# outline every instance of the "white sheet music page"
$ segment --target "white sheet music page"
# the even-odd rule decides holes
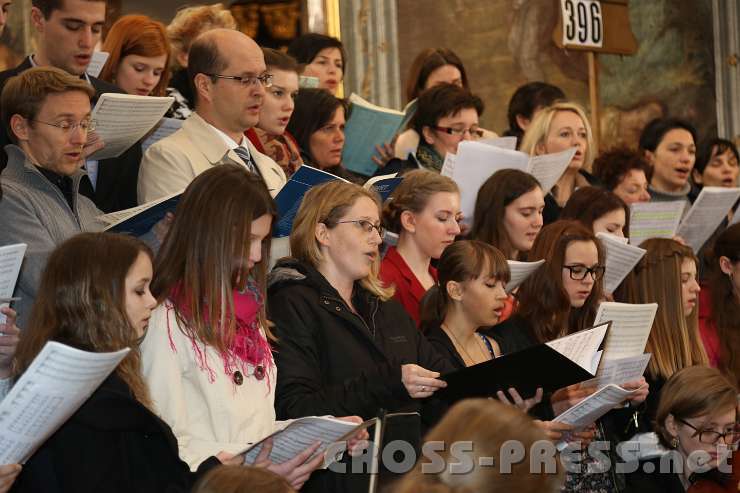
[[[511,260],[507,260],[511,275],[510,281],[506,285],[506,292],[510,293],[518,287],[535,271],[546,261],[543,259],[535,262],[524,262]]]
[[[97,78],[100,74],[106,62],[109,57],[109,53],[102,51],[94,51],[92,55],[86,71],[88,75]]]
[[[643,354],[658,307],[658,303],[642,304],[635,304],[612,302],[603,302],[599,305],[594,324],[612,321],[612,326],[606,338],[603,360],[608,360],[639,356]]]
[[[529,161],[527,171],[537,179],[542,187],[545,194],[547,194],[557,182],[563,174],[577,151],[575,147],[558,153],[548,154],[531,157]]]
[[[625,243],[626,239],[621,238],[605,233],[600,233],[595,234],[602,242],[606,251],[606,258],[605,265],[606,269],[604,277],[604,288],[607,293],[613,293],[640,260],[645,254],[647,250]]]
[[[22,262],[27,248],[26,244],[21,243],[0,247],[0,307],[8,307],[10,303],[1,300],[11,298],[15,289]],[[5,323],[7,317],[0,312],[0,324]]]
[[[591,424],[632,395],[636,393],[639,389],[630,391],[618,386],[614,384],[610,384],[603,387],[564,412],[555,418],[554,421],[572,425],[577,429],[582,429]]]
[[[105,141],[105,147],[88,158],[97,160],[118,157],[148,133],[162,118],[175,99],[171,97],[158,97],[111,93],[105,93],[100,96],[91,116],[96,123],[96,133]]]
[[[597,369],[599,362],[599,358],[595,358],[599,347],[603,341],[609,327],[609,323],[598,324],[590,329],[580,331],[562,338],[545,343],[550,347],[593,374],[597,373]]]
[[[452,178],[454,174],[455,162],[456,158],[456,154],[447,152],[444,159],[442,168],[440,174],[447,177]]]
[[[478,142],[494,146],[505,149],[516,150],[517,146],[517,138],[514,136],[505,136],[493,138],[481,139],[476,142]]]
[[[726,217],[733,206],[740,196],[740,188],[708,187],[704,187],[691,208],[681,222],[677,233],[697,253]]]
[[[48,342],[4,399],[0,403],[0,464],[24,463],[42,443],[58,429],[89,397],[129,352],[128,348],[112,353],[92,353],[69,347],[57,342]]]
[[[151,145],[168,136],[171,135],[181,128],[184,120],[173,118],[162,118],[157,126],[153,129],[142,143],[142,152],[145,152]]]
[[[667,202],[655,202],[633,203],[630,207],[631,211],[630,218],[630,244],[639,246],[644,241],[651,238],[671,238],[675,236],[686,204],[686,201],[671,201]]]
[[[651,357],[650,352],[633,357],[608,360],[602,359],[595,378],[580,383],[581,387],[593,387],[600,388],[609,384],[613,384],[620,385],[632,381],[637,380],[644,374]]]

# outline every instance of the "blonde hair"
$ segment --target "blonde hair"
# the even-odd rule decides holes
[[[672,415],[677,419],[685,420],[705,416],[713,416],[717,414],[735,408],[737,413],[738,399],[737,401],[738,390],[732,381],[718,369],[705,366],[692,366],[681,370],[675,373],[662,388],[655,418],[655,430],[662,445],[667,448],[671,448],[672,437],[665,427],[665,422],[668,416]]]
[[[578,115],[581,119],[585,128],[587,137],[587,147],[584,162],[583,169],[590,170],[592,164],[595,157],[596,151],[594,144],[592,129],[584,109],[578,104],[571,102],[557,102],[550,106],[545,108],[538,112],[527,129],[522,140],[520,148],[521,151],[531,155],[536,155],[537,144],[544,144],[549,133],[552,121],[558,112],[569,111]]]
[[[221,465],[210,470],[194,487],[193,493],[245,493],[249,492],[272,493],[295,493],[295,491],[285,479],[273,472],[261,467],[238,467]]]
[[[647,370],[654,377],[670,378],[673,374],[688,366],[707,364],[708,360],[698,330],[698,308],[694,308],[689,316],[684,315],[682,299],[681,280],[681,265],[684,259],[697,260],[691,248],[671,239],[653,238],[642,243],[640,247],[646,250],[646,254],[627,277],[615,294],[616,299],[629,303],[658,303],[657,313],[646,346],[646,352],[653,354]]]
[[[181,53],[187,53],[193,40],[204,32],[217,28],[236,29],[237,23],[230,11],[220,3],[187,7],[178,10],[174,18],[167,27],[166,31],[172,50],[172,64],[179,68],[177,61],[177,55]]]
[[[391,194],[383,209],[382,218],[384,226],[391,231],[401,234],[403,230],[401,222],[401,215],[405,210],[417,214],[422,212],[434,194],[445,192],[460,194],[458,184],[450,178],[432,171],[419,169],[412,171],[403,175],[403,179],[396,189]]]
[[[293,227],[290,237],[290,248],[294,258],[317,269],[324,260],[319,244],[315,236],[316,227],[319,223],[323,223],[329,228],[334,228],[347,211],[362,197],[370,198],[376,205],[380,214],[380,200],[376,194],[358,185],[336,180],[312,188],[304,197],[293,223]],[[381,258],[377,256],[371,267],[370,274],[360,281],[361,286],[385,302],[393,296],[393,289],[385,287],[378,276]]]
[[[547,439],[543,431],[524,413],[515,407],[485,399],[468,399],[455,404],[444,417],[425,437],[426,442],[437,441],[445,444],[445,450],[436,452],[444,462],[444,471],[435,474],[422,472],[424,465],[433,463],[426,457],[392,489],[393,493],[502,492],[534,493],[557,492],[562,484],[562,472],[550,473],[545,471],[535,472],[530,469],[530,455],[533,445]],[[525,448],[525,458],[512,465],[509,473],[501,473],[501,449],[508,441],[515,441]],[[465,474],[455,474],[451,471],[453,464],[460,463],[460,450],[452,454],[450,444],[466,440],[473,444],[473,450],[464,452],[473,468]],[[493,457],[494,467],[482,467],[479,459]]]

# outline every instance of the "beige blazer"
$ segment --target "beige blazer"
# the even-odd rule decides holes
[[[150,146],[144,155],[139,172],[137,190],[139,203],[143,204],[183,190],[198,175],[216,165],[227,163],[245,164],[238,156],[210,126],[205,120],[195,112],[184,123],[180,130]],[[273,198],[287,181],[284,171],[269,157],[261,153],[247,140],[249,151]]]

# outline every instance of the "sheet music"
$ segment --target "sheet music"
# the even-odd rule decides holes
[[[0,299],[7,299],[12,297],[17,281],[22,262],[27,248],[27,244],[21,243],[0,247]],[[0,324],[4,324],[7,318],[4,314],[0,313]],[[5,307],[9,306],[9,302],[0,303],[0,307]]]
[[[517,138],[514,136],[505,136],[501,137],[482,139],[476,141],[482,143],[489,145],[495,146],[503,149],[516,150],[517,146]]]
[[[583,428],[591,424],[632,395],[636,393],[639,389],[628,391],[614,384],[609,384],[589,396],[574,406],[565,411],[554,419],[554,421],[572,425],[577,429]]]
[[[24,463],[40,445],[60,427],[89,397],[129,352],[128,348],[112,353],[92,353],[76,349],[57,342],[48,342],[0,404],[0,464]]]
[[[447,151],[440,173],[442,176],[453,178],[456,159],[456,154],[451,153]]]
[[[660,202],[653,202],[635,203],[630,206],[631,211],[630,218],[630,243],[634,245],[639,245],[644,241],[651,238],[671,238],[675,236],[686,204],[686,201],[680,201]]]
[[[91,57],[91,60],[86,70],[87,74],[93,77],[98,77],[102,70],[106,62],[109,57],[109,53],[102,51],[94,51]]]
[[[535,156],[530,158],[527,171],[538,180],[545,194],[547,194],[557,182],[563,174],[577,151],[575,147],[558,153]]]
[[[268,438],[273,437],[273,447],[270,453],[270,459],[273,463],[280,464],[291,459],[317,442],[322,442],[317,453],[323,453],[327,447],[336,442],[346,440],[348,434],[352,435],[374,424],[374,418],[361,424],[344,421],[330,417],[314,417],[297,418],[291,422],[284,428],[248,448],[245,452],[245,465],[250,465],[254,463],[262,448],[264,441]],[[327,460],[334,459],[328,456]]]
[[[451,176],[458,185],[461,193],[461,209],[464,217],[469,220],[473,219],[476,198],[479,190],[485,181],[497,171],[512,168],[526,172],[529,164],[529,156],[521,152],[504,149],[476,141],[464,141],[459,144],[457,154],[455,158],[453,171]]]
[[[635,304],[612,302],[602,302],[598,309],[594,324],[612,321],[612,326],[605,343],[604,360],[608,360],[639,356],[643,354],[658,307],[658,303],[644,304]]]
[[[601,240],[606,252],[606,271],[604,277],[604,288],[606,292],[613,293],[640,260],[647,253],[644,249],[625,243],[622,238],[605,233],[597,233],[596,236]]]
[[[184,193],[184,189],[180,191],[153,201],[131,208],[113,212],[97,216],[98,220],[106,224],[105,230],[107,230],[114,226],[151,208],[158,204]]]
[[[96,131],[105,143],[105,147],[92,155],[90,159],[103,159],[117,157],[128,149],[143,137],[160,121],[175,99],[171,97],[162,97],[140,96],[124,94],[104,93],[100,97],[92,113],[92,119],[96,121]]]
[[[683,238],[688,245],[697,253],[722,222],[740,196],[740,188],[708,187],[704,187],[691,208],[681,222],[677,234]]]
[[[158,124],[142,143],[142,152],[145,152],[151,145],[168,136],[174,133],[182,127],[184,120],[173,118],[162,118]]]
[[[596,378],[582,382],[580,385],[584,387],[593,387],[600,388],[609,384],[614,384],[619,385],[639,379],[644,373],[652,354],[646,353],[637,356],[625,358],[608,360],[602,360],[597,373]]]
[[[536,270],[546,261],[543,259],[535,262],[525,262],[510,260],[507,261],[511,275],[510,281],[506,285],[506,292],[510,293],[518,287]]]
[[[565,337],[545,343],[553,349],[557,351],[591,373],[595,375],[599,362],[599,358],[594,358],[604,338],[609,327],[608,323],[596,324],[593,328],[580,331]]]

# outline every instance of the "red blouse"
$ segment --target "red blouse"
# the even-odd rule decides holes
[[[395,285],[395,291],[394,298],[401,303],[407,312],[413,319],[418,327],[420,323],[420,301],[426,292],[405,261],[398,252],[396,247],[390,247],[382,261],[380,269],[380,278],[387,285]],[[429,273],[436,282],[438,278],[436,269],[430,265],[429,268]]]
[[[711,292],[708,285],[703,285],[699,295],[699,327],[701,338],[711,366],[717,368],[720,362],[721,352],[720,343],[716,327],[711,317]]]

